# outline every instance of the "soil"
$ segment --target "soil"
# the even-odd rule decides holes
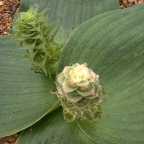
[[[17,135],[12,135],[14,136],[11,136],[0,139],[0,144],[15,144],[15,143],[17,139]]]
[[[121,7],[121,8],[125,8],[130,7],[134,5],[140,4],[144,4],[144,0],[119,0]]]
[[[7,35],[9,32],[12,26],[12,23],[14,15],[19,7],[20,5],[20,0],[0,0],[0,35]]]

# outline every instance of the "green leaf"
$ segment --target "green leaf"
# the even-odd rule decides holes
[[[119,5],[118,0],[42,0],[44,1],[38,0],[23,0],[22,3],[22,9],[26,10],[27,9],[32,6],[37,5],[41,10],[45,10],[48,13],[50,21],[54,22],[55,23],[59,26],[61,26],[63,27],[65,31],[69,31],[77,26],[83,22],[96,15],[105,11],[116,9],[120,8],[119,7]]]
[[[77,62],[82,63],[87,62],[89,66],[99,74],[105,91],[105,99],[102,107],[103,111],[102,117],[95,122],[86,122],[68,123],[64,122],[62,117],[56,112],[51,115],[49,115],[43,120],[32,128],[31,131],[27,130],[22,134],[17,144],[80,144],[144,144],[144,138],[143,136],[144,132],[144,71],[144,33],[142,33],[144,25],[143,16],[144,18],[144,11],[143,7],[134,8],[125,10],[119,10],[99,15],[79,27],[72,36],[65,47],[61,61],[60,72],[66,66]]]
[[[0,42],[0,137],[6,136],[20,131],[32,125],[39,120],[54,108],[57,98],[52,93],[53,87],[53,81],[33,72],[31,69],[30,64],[28,64],[27,60],[28,59],[24,57],[25,53],[26,52],[22,50],[24,49],[17,48],[15,44],[12,40],[6,39],[1,39]]]
[[[60,111],[56,111],[51,114],[47,116],[36,125],[30,129],[29,129],[24,132],[22,132],[17,142],[17,144],[92,144],[92,143],[87,135],[79,128],[78,123],[66,123],[63,118],[62,112],[59,110]]]
[[[101,81],[105,91],[105,99],[103,105],[103,113],[102,117],[96,124],[92,124],[92,126],[84,124],[81,124],[81,126],[85,132],[92,137],[97,144],[144,144],[144,138],[143,136],[144,132],[144,67],[144,32],[143,34],[144,23],[143,19],[144,15],[144,8],[140,6],[124,10],[119,10],[113,11],[99,15],[82,25],[77,29],[70,39],[65,47],[61,61],[60,72],[64,66],[72,64],[77,62],[82,63],[87,62],[89,66],[97,73],[100,75]]]

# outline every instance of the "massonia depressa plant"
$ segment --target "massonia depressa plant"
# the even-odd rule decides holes
[[[115,10],[103,13],[89,19],[92,16],[104,11],[116,8],[114,0],[101,2],[95,1],[83,1],[82,4],[79,0],[75,1],[69,0],[69,3],[62,1],[48,1],[50,3],[34,1],[39,4],[41,10],[35,9],[30,9],[25,12],[21,12],[16,19],[11,37],[2,38],[0,41],[0,137],[8,136],[15,133],[19,133],[19,137],[16,143],[19,144],[103,144],[143,144],[144,140],[143,136],[144,130],[144,118],[143,114],[144,110],[144,78],[143,54],[144,40],[144,35],[142,32],[144,24],[143,18],[144,8],[140,6],[124,10]],[[62,35],[61,26],[62,26],[66,35],[64,44],[61,40]],[[53,8],[54,2],[59,6],[52,15],[50,8]],[[48,7],[49,19],[47,19],[46,13],[41,11],[45,6]],[[84,23],[79,26],[70,34],[72,27],[76,27],[79,23]],[[63,16],[61,12],[61,6],[66,9]],[[92,9],[95,3],[99,10]],[[70,14],[73,6],[73,15]],[[89,13],[88,7],[93,10]],[[78,16],[77,12],[83,15]],[[88,21],[84,22],[87,18]]]

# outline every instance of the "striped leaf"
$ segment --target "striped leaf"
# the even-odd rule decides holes
[[[23,50],[16,47],[16,44],[10,40],[2,39],[0,41],[0,137],[7,136],[18,132],[32,125],[38,121],[49,112],[53,109],[55,105],[54,105],[57,100],[57,99],[53,94],[52,96],[53,85],[53,81],[34,73],[31,69],[31,65],[27,62],[27,58],[24,57],[25,54]]]
[[[44,1],[38,0],[23,0],[22,3],[22,9],[26,10],[27,9],[30,7],[35,6],[39,7],[41,10],[45,10],[48,13],[50,21],[54,22],[56,25],[61,26],[62,26],[65,31],[70,31],[77,26],[83,22],[96,15],[97,14],[102,13],[105,11],[106,11],[119,8],[119,4],[117,0],[42,0]]]
[[[33,127],[31,132],[28,130],[23,133],[19,139],[18,144],[45,144],[49,143],[54,144],[91,144],[144,144],[144,138],[143,136],[144,132],[144,71],[144,35],[143,31],[144,23],[143,19],[144,15],[144,7],[138,7],[125,10],[119,10],[113,11],[99,15],[83,24],[77,29],[75,31],[66,45],[61,60],[59,72],[67,65],[70,65],[77,62],[82,63],[87,62],[88,65],[100,75],[101,82],[104,88],[105,94],[105,98],[102,107],[103,112],[102,117],[95,122],[79,122],[70,124],[66,123],[60,115],[55,112],[53,115],[49,115],[46,119],[49,118],[50,122],[45,122],[46,120],[41,121],[38,125]]]

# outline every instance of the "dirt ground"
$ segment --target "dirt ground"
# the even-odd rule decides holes
[[[121,8],[125,8],[130,7],[134,5],[140,4],[144,4],[144,0],[119,0],[121,7]]]
[[[17,135],[12,135],[14,136],[11,136],[0,139],[0,144],[15,144],[17,137]]]
[[[0,0],[0,35],[7,35],[10,30],[12,25],[12,21],[15,13],[19,7],[20,5],[20,0]]]

